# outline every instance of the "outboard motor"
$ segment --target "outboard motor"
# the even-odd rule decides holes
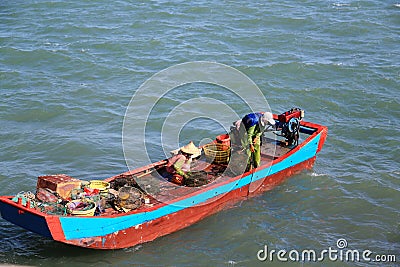
[[[299,108],[292,108],[292,109],[283,113],[279,115],[278,116],[278,122],[276,126],[277,130],[281,129],[281,133],[280,136],[283,136],[286,140],[287,145],[292,145],[296,146],[298,145],[300,125],[300,121],[304,118],[304,110],[303,110]]]

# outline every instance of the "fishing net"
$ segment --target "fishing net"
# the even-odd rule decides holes
[[[118,191],[121,188],[125,186],[136,187],[138,187],[138,185],[136,181],[135,182],[136,177],[133,175],[129,175],[125,176],[126,175],[119,177],[110,182],[110,188],[114,189]]]
[[[230,176],[234,177],[242,174],[246,171],[248,164],[248,156],[245,152],[241,153],[239,153],[235,152],[237,153],[232,153],[232,155],[228,168],[226,172],[227,175]]]
[[[189,187],[194,187],[201,186],[207,184],[211,181],[212,176],[207,173],[208,172],[203,171],[199,171],[197,172],[193,172],[189,177],[185,179],[184,184]]]
[[[52,215],[66,215],[67,213],[67,209],[65,205],[61,203],[51,203],[39,202],[37,206],[36,205],[36,209],[42,212]]]

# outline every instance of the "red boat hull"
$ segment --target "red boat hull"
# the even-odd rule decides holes
[[[222,197],[218,197],[211,199],[205,204],[200,205],[184,209],[175,213],[169,215],[143,224],[139,226],[133,227],[102,237],[87,238],[71,240],[58,240],[73,245],[99,249],[112,249],[129,247],[146,242],[152,241],[157,238],[185,228],[199,221],[224,209],[231,207],[236,203],[249,197],[253,197],[271,189],[280,184],[291,176],[296,174],[306,169],[311,169],[315,161],[315,157],[280,172],[267,177],[256,185],[254,183],[247,186],[229,192]],[[256,190],[249,194],[249,186],[256,186]]]
[[[301,143],[282,156],[277,157],[272,161],[240,176],[234,177],[227,177],[227,180],[201,187],[196,191],[169,201],[145,208],[141,210],[134,210],[130,212],[110,215],[78,217],[74,216],[50,215],[15,202],[8,196],[0,196],[0,210],[3,218],[26,229],[60,242],[83,247],[98,249],[117,249],[131,247],[177,231],[193,224],[223,209],[231,207],[236,203],[247,198],[252,197],[272,189],[291,176],[303,170],[312,168],[317,154],[321,149],[326,139],[327,133],[327,127],[302,121],[302,125],[309,136]],[[144,172],[160,163],[153,164],[127,173],[125,175],[132,175],[139,172]],[[114,177],[106,180],[111,181]]]

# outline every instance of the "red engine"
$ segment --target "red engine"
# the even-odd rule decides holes
[[[292,108],[292,109],[283,113],[279,115],[278,114],[278,118],[279,122],[283,123],[287,123],[293,118],[298,118],[300,121],[303,117],[304,119],[304,110],[302,110],[298,108]]]
[[[288,145],[292,145],[297,146],[298,144],[300,128],[300,122],[304,117],[304,110],[297,108],[292,108],[292,109],[283,113],[279,115],[278,116],[278,124],[276,128],[281,130],[281,136],[285,137],[286,140],[285,140]]]

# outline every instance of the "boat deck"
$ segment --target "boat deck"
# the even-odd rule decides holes
[[[150,208],[158,204],[171,202],[184,196],[186,196],[224,182],[244,173],[247,164],[246,157],[246,153],[235,151],[232,153],[229,165],[211,163],[207,161],[204,155],[199,158],[194,160],[191,168],[192,174],[199,182],[199,186],[194,182],[189,186],[179,186],[171,182],[169,182],[163,166],[155,166],[154,170],[143,173],[140,178],[137,178],[138,175],[122,175],[123,179],[130,180],[134,183],[136,182],[139,187],[146,192],[148,202],[137,209],[137,211]],[[269,138],[264,138],[261,148],[261,166],[268,165],[274,160],[284,155],[292,149],[286,146],[283,142]],[[102,215],[109,215],[107,212]]]
[[[94,214],[97,216],[111,216],[119,214],[122,215],[128,212],[137,213],[153,209],[167,203],[171,203],[200,191],[205,191],[213,187],[217,187],[233,178],[246,173],[247,159],[245,151],[240,151],[233,149],[230,156],[229,164],[222,164],[210,163],[203,154],[192,162],[190,184],[182,185],[177,185],[169,181],[165,171],[166,160],[155,163],[134,172],[129,171],[110,178],[105,180],[110,183],[110,191],[117,193],[120,188],[125,186],[140,189],[136,191],[140,194],[138,205],[134,208],[130,209],[122,209],[117,206],[104,203],[102,205],[102,212]],[[284,142],[270,138],[263,137],[261,151],[261,166],[268,166],[274,160],[288,153],[292,147],[285,146]],[[44,209],[40,211],[47,213]],[[66,216],[72,216],[67,213]]]

